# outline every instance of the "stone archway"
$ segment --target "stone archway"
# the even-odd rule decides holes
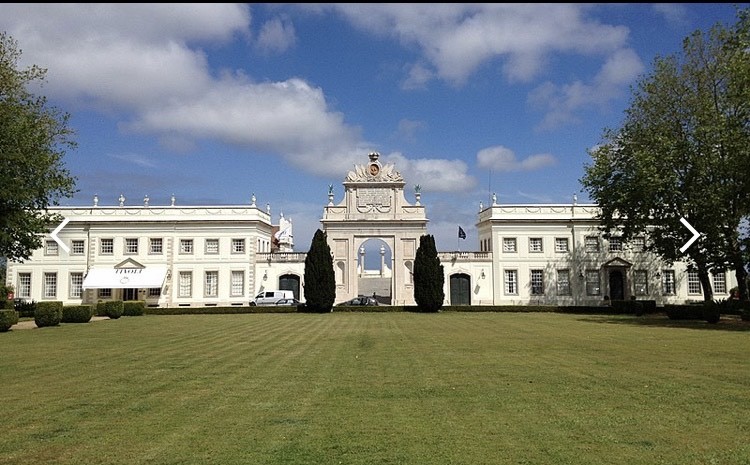
[[[333,255],[334,266],[336,273],[336,303],[359,296],[358,257],[360,247],[369,239],[375,238],[381,240],[391,250],[391,303],[395,305],[414,305],[413,286],[409,270],[413,263],[421,235],[427,235],[425,209],[420,203],[419,185],[415,187],[415,204],[409,203],[404,196],[405,181],[393,164],[381,164],[378,153],[369,153],[369,160],[366,164],[358,165],[348,173],[343,183],[344,193],[343,198],[338,204],[334,204],[335,195],[333,185],[329,186],[328,204],[325,208],[321,222]]]

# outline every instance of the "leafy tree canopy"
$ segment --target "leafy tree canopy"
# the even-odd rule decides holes
[[[66,150],[77,147],[72,139],[73,131],[68,127],[69,115],[47,105],[46,97],[32,94],[27,88],[33,82],[43,82],[47,71],[35,65],[25,69],[18,69],[18,63],[21,53],[15,41],[5,33],[0,33],[0,187],[0,255],[12,260],[23,260],[28,258],[33,250],[41,246],[43,236],[58,219],[45,211],[49,206],[59,204],[59,199],[74,195],[75,180],[64,167],[63,158]]]

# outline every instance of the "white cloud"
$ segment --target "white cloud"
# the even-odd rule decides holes
[[[467,164],[460,160],[432,159],[407,159],[400,153],[395,152],[382,157],[383,161],[394,164],[405,179],[414,184],[418,184],[427,192],[455,192],[470,191],[476,184],[476,179],[468,174]]]
[[[261,28],[256,41],[256,47],[264,53],[281,53],[292,47],[296,43],[295,29],[293,25],[290,21],[276,18],[266,22]]]
[[[522,171],[532,171],[548,167],[553,165],[557,162],[551,154],[539,154],[531,155],[522,160],[518,160],[515,154],[512,150],[502,146],[495,146],[480,150],[477,154],[477,163],[479,167],[501,172]]]
[[[154,168],[158,165],[152,160],[147,157],[137,154],[129,153],[127,154],[113,154],[109,156],[117,160],[118,160],[127,162],[140,167],[149,168]]]

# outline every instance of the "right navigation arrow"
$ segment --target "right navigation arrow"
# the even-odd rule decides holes
[[[700,233],[692,227],[683,216],[680,220],[683,224],[693,235],[680,249],[680,252],[683,253],[692,245],[694,241],[700,237]]]

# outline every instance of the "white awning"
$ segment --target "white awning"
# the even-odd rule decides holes
[[[162,288],[167,272],[167,267],[159,266],[151,266],[143,269],[123,268],[119,269],[111,268],[93,268],[89,270],[82,284],[82,289],[117,288]]]

